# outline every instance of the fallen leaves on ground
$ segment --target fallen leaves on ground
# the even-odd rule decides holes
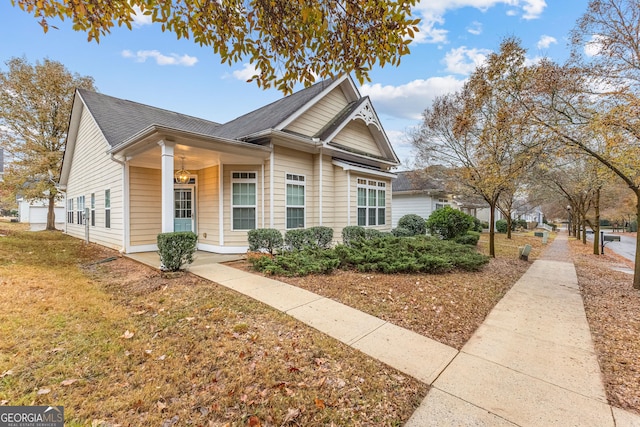
[[[602,372],[608,399],[612,405],[640,413],[640,290],[633,289],[632,282],[633,275],[611,269],[615,267],[625,267],[633,269],[632,263],[610,251],[604,255],[593,255],[591,245],[572,240],[570,244],[578,276],[579,283],[583,297],[586,313]]]

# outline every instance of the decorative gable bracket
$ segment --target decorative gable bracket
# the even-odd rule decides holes
[[[371,104],[368,102],[364,102],[354,113],[351,119],[352,120],[360,119],[364,121],[367,126],[373,124],[378,130],[382,132],[381,126],[373,109]]]

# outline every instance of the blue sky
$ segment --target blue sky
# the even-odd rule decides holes
[[[246,83],[249,64],[222,65],[210,47],[201,47],[189,40],[179,40],[171,33],[163,33],[157,24],[140,23],[130,31],[125,28],[116,28],[98,44],[87,41],[86,34],[73,31],[68,23],[49,22],[58,27],[45,34],[35,18],[4,1],[0,3],[0,67],[6,71],[5,61],[12,57],[25,56],[31,63],[47,58],[63,63],[70,71],[94,77],[96,86],[102,93],[223,123],[247,112],[280,98],[282,94],[275,90],[262,90],[253,83]],[[411,46],[411,54],[403,58],[399,67],[375,68],[370,75],[372,81],[360,87],[361,94],[369,96],[398,155],[405,165],[411,164],[411,148],[404,136],[407,130],[419,124],[421,112],[429,105],[434,97],[460,88],[466,78],[488,53],[497,49],[502,39],[511,36],[520,37],[532,60],[543,55],[562,62],[568,55],[568,36],[576,21],[586,10],[588,0],[423,0],[415,9],[415,15],[422,18],[421,31]]]

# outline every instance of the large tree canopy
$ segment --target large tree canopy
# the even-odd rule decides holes
[[[13,4],[38,18],[45,31],[50,27],[49,18],[70,19],[75,30],[87,32],[89,40],[98,41],[116,25],[131,28],[136,12],[148,15],[165,30],[175,33],[178,38],[189,38],[202,45],[211,46],[225,64],[249,60],[259,72],[252,78],[260,87],[274,87],[289,93],[297,81],[310,85],[315,79],[353,72],[361,82],[368,78],[368,73],[375,64],[399,64],[401,57],[409,53],[408,45],[418,29],[418,20],[411,17],[411,9],[417,0],[223,0],[203,1],[181,0],[162,1],[154,0],[92,0],[84,1],[44,0],[12,0]]]
[[[54,212],[55,200],[59,198],[56,186],[66,142],[66,135],[74,93],[77,87],[93,90],[93,78],[70,73],[61,63],[46,59],[33,65],[29,64],[25,58],[13,58],[6,62],[8,68],[7,72],[0,70],[0,143],[12,157],[2,183],[3,191],[13,195],[19,194],[28,200],[45,198],[49,200],[49,211],[47,229],[55,229]]]

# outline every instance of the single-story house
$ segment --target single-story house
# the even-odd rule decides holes
[[[396,227],[400,218],[408,214],[416,214],[426,219],[436,210],[444,207],[453,205],[453,194],[447,191],[444,180],[439,175],[436,171],[429,173],[424,170],[416,170],[414,171],[405,171],[397,172],[397,176],[392,183],[392,226]]]
[[[222,253],[240,253],[248,250],[247,231],[256,228],[275,228],[281,231],[325,225],[334,229],[334,240],[339,240],[344,226],[359,225],[384,230],[391,230],[391,181],[396,175],[391,171],[400,164],[369,98],[361,96],[350,75],[334,79],[326,80],[223,124],[81,89],[75,92],[59,185],[66,194],[66,234],[85,239],[87,226],[90,241],[129,253],[157,250],[157,234],[164,232],[191,230],[198,234],[198,249]]]

